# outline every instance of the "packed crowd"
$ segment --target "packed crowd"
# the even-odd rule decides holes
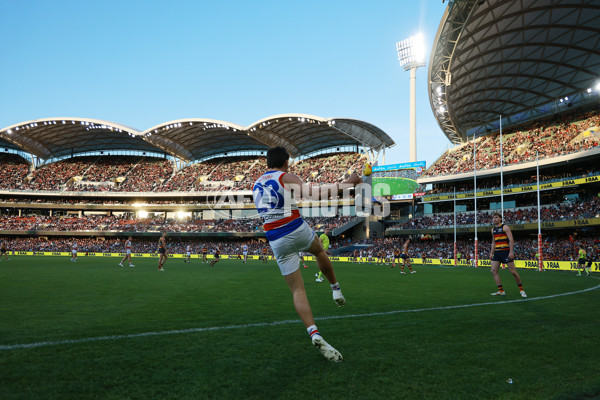
[[[561,173],[540,173],[540,185],[544,184],[566,180],[571,180],[599,175],[600,169],[594,166],[588,168],[583,171],[578,171],[574,173],[570,171],[566,171]],[[504,189],[533,185],[537,185],[537,175],[532,175],[528,177],[524,176],[510,176],[504,176]],[[478,181],[477,186],[477,191],[490,190],[500,190],[497,179],[492,183],[487,183]],[[426,192],[427,195],[442,194],[452,194],[455,187],[445,186],[440,186]],[[456,188],[457,193],[464,193],[473,192],[473,181],[461,182],[460,186]]]
[[[125,232],[139,232],[156,231],[179,232],[252,232],[262,231],[262,222],[259,218],[235,219],[225,219],[205,220],[189,218],[185,219],[143,218],[137,219],[130,215],[87,215],[80,218],[72,216],[10,216],[6,215],[0,216],[0,230],[5,231],[98,231]],[[352,217],[344,216],[336,216],[334,217],[310,217],[304,218],[312,228],[319,231],[329,231],[348,223]]]
[[[5,243],[9,251],[62,252],[70,252],[76,242],[78,246],[78,253],[82,256],[89,252],[100,253],[121,253],[125,251],[125,238],[78,238],[46,237],[40,238],[0,237],[0,242]],[[249,249],[249,254],[262,254],[263,247],[268,247],[265,242],[254,239],[237,241],[223,241],[187,240],[174,236],[167,236],[167,244],[169,253],[176,254],[186,254],[188,244],[192,246],[192,252],[199,255],[205,247],[210,255],[218,248],[222,254],[241,254],[241,246],[245,244]],[[132,252],[137,253],[156,253],[158,248],[158,238],[152,239],[143,239],[135,238],[132,242]]]
[[[316,182],[323,183],[330,183],[339,182],[345,174],[350,174],[354,172],[360,172],[366,160],[366,156],[358,153],[337,153],[321,155],[300,161],[291,165],[289,171],[298,175],[307,183],[312,183]]]
[[[29,164],[19,155],[8,153],[0,153],[0,189],[8,189],[12,188],[16,185],[22,185],[29,172]]]
[[[373,177],[391,177],[404,178],[413,180],[417,180],[420,175],[415,169],[405,169],[401,170],[381,171],[373,172]]]
[[[540,208],[540,216],[542,221],[561,221],[600,217],[600,198],[596,198],[586,202],[567,202],[550,206],[544,206]],[[448,227],[454,225],[454,213],[416,217],[393,227],[405,229],[420,229],[436,227]],[[537,207],[527,207],[529,208],[512,209],[504,210],[504,222],[507,224],[514,224],[535,223],[538,219]],[[475,214],[472,212],[468,213],[462,212],[456,214],[456,225],[473,225],[475,222]],[[477,211],[477,222],[481,225],[490,225],[493,211]]]
[[[593,127],[600,127],[600,116],[597,111],[583,115],[577,115],[568,119],[564,117],[556,120],[552,123],[537,123],[528,131],[509,132],[502,137],[503,165],[507,165],[535,161],[537,150],[540,159],[558,156],[587,150],[600,146],[600,138],[592,134],[586,136],[581,134]],[[423,176],[432,176],[454,174],[473,171],[473,164],[474,145],[476,149],[475,167],[479,170],[495,168],[500,166],[500,137],[499,132],[475,139],[475,144],[471,141],[456,148],[450,149],[427,170]]]
[[[159,187],[173,175],[173,165],[171,161],[164,159],[147,159],[135,165],[128,174],[125,180],[119,185],[113,188],[114,191],[131,192],[150,192],[154,191]]]
[[[193,164],[182,169],[176,173],[155,191],[161,192],[178,191],[189,191],[196,187],[197,187],[199,181],[202,177],[207,176],[214,170],[217,168],[218,164],[211,161]]]
[[[74,191],[157,192],[186,191],[228,191],[251,190],[255,181],[266,169],[266,158],[253,156],[224,157],[193,164],[175,172],[172,161],[159,158],[131,156],[87,156],[75,157],[44,165],[31,172],[29,165],[22,157],[11,154],[1,154],[0,189],[27,190]],[[326,183],[337,182],[350,172],[359,171],[366,159],[364,155],[356,153],[336,153],[313,157],[294,164],[289,168],[307,182],[321,182]]]

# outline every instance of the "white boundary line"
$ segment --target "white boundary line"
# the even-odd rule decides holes
[[[105,336],[63,340],[7,345],[0,345],[0,351],[10,350],[25,349],[60,345],[65,344],[73,344],[144,337],[205,332],[271,326],[285,325],[293,323],[297,323],[301,320],[284,320],[280,321],[256,323],[250,324],[209,327],[203,328],[194,328],[154,332],[147,332],[135,334]],[[482,306],[495,305],[499,305],[549,299],[592,291],[600,288],[600,284],[593,287],[577,291],[569,292],[553,295],[531,298],[513,300],[489,302],[417,309],[358,314],[354,314],[337,316],[319,317],[314,319],[319,321],[339,319],[368,317],[408,313],[457,309]]]

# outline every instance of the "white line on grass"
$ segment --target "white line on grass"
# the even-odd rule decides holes
[[[116,335],[73,339],[8,345],[0,345],[0,351],[7,350],[26,349],[67,344],[77,344],[81,343],[102,341],[166,335],[204,332],[247,328],[271,326],[283,325],[300,322],[298,320],[284,320],[280,321],[255,323],[248,324],[185,329],[154,332],[147,332],[135,334]],[[314,318],[317,320],[328,320],[350,318],[368,317],[397,314],[456,309],[492,305],[500,305],[521,302],[542,300],[577,294],[599,289],[600,285],[586,289],[553,295],[522,299],[458,305],[406,310],[400,310],[381,312],[322,317]]]

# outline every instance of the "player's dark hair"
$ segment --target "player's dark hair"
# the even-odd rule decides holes
[[[503,219],[501,214],[497,212],[496,212],[491,216],[495,217],[493,216],[498,216],[501,220]]]
[[[289,155],[287,151],[284,147],[280,146],[270,148],[267,152],[267,168],[280,168],[284,166],[285,162],[289,159]]]

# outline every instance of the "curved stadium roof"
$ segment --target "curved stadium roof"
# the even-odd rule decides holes
[[[126,126],[101,120],[74,118],[53,118],[28,121],[0,129],[0,144],[8,143],[45,160],[91,151],[106,150],[119,150],[160,151],[188,161],[206,158],[236,151],[250,150],[265,151],[270,147],[280,145],[285,146],[292,157],[305,155],[321,149],[345,146],[364,146],[378,151],[396,144],[385,132],[371,124],[359,120],[338,118],[327,119],[303,114],[283,114],[267,118],[245,127],[232,123],[208,119],[180,119],[161,124],[142,132]]]
[[[441,21],[430,57],[428,77],[431,107],[444,133],[454,143],[465,141],[470,134],[482,127],[497,127],[500,114],[505,127],[557,111],[558,99],[579,94],[597,85],[600,73],[600,2],[596,0],[451,0]]]
[[[71,118],[48,118],[28,121],[10,126],[0,130],[0,138],[23,150],[44,160],[62,157],[83,152],[107,150],[128,150],[157,151],[155,147],[143,141],[138,130],[111,122],[93,119]]]

